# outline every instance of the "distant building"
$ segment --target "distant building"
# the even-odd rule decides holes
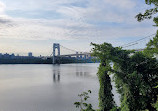
[[[33,56],[32,52],[29,52],[28,55],[29,57],[33,57]]]
[[[4,57],[8,59],[9,57],[10,59],[10,55],[7,53],[3,55],[5,56]]]
[[[12,59],[16,57],[15,56],[13,52],[10,56]]]

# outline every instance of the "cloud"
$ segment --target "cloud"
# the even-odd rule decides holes
[[[10,22],[10,20],[5,18],[0,17],[0,24],[4,24]]]
[[[48,1],[44,0],[26,0],[28,1],[24,0],[19,0],[21,1],[17,0],[12,1],[10,0],[2,0],[0,1],[4,1],[7,5],[8,10],[20,10],[24,11],[29,10],[29,11],[32,10],[40,10],[38,9],[43,10],[55,10],[62,5],[64,5],[74,3],[78,1],[79,0],[46,0]],[[85,0],[81,0],[83,1]]]
[[[0,29],[1,29],[7,28],[13,25],[11,22],[10,17],[5,14],[5,9],[6,7],[4,3],[0,2]]]
[[[120,1],[112,0],[103,0],[95,1],[97,0],[92,0],[87,2],[86,7],[67,6],[61,6],[56,9],[57,12],[63,15],[64,15],[69,18],[77,19],[81,19],[85,21],[92,21],[109,22],[115,22],[120,23],[127,22],[125,21],[131,17],[133,17],[134,19],[135,13],[136,1],[134,0],[118,0]],[[84,2],[83,3],[84,5]]]
[[[32,40],[44,40],[48,39],[57,40],[73,40],[80,39],[84,40],[88,39],[95,40],[117,39],[123,37],[132,37],[132,36],[136,37],[141,35],[143,36],[148,33],[153,32],[153,29],[150,22],[146,23],[138,23],[134,17],[137,12],[135,8],[140,4],[136,4],[136,0],[118,0],[120,1],[112,0],[102,0],[98,1],[94,0],[80,0],[80,2],[77,0],[62,0],[58,1],[54,0],[45,1],[41,0],[30,0],[28,1],[24,0],[18,1],[14,1],[6,0],[7,7],[1,1],[0,4],[1,8],[0,9],[0,25],[1,29],[0,31],[1,37],[5,38],[14,38]],[[27,19],[29,18],[11,17],[7,16],[4,12],[12,11],[11,10],[16,12],[18,10],[26,12],[29,10],[30,13],[34,13],[41,14],[40,11],[41,10],[49,11],[49,13],[54,12],[54,11],[62,16],[58,18],[47,19],[43,16],[48,16],[48,14],[44,15],[37,19]],[[7,9],[4,11],[5,7]]]
[[[105,3],[114,7],[116,7],[124,9],[131,9],[136,6],[136,4],[135,0],[131,1],[133,0],[104,0]]]
[[[4,12],[4,8],[7,7],[3,4],[5,3],[0,2],[0,13],[2,14]]]
[[[98,40],[102,41],[118,39],[124,37],[137,37],[149,35],[155,32],[156,31],[154,27],[144,26],[142,23],[142,26],[138,24],[131,26],[122,25],[124,26],[118,25],[120,26],[115,25],[111,26],[111,25],[99,26],[80,21],[76,22],[76,20],[68,20],[62,19],[58,20],[54,20],[28,19],[9,19],[12,21],[9,23],[13,25],[11,26],[9,26],[5,24],[2,24],[6,27],[0,30],[1,37],[6,38],[26,39],[27,40],[49,40],[47,39],[56,40],[89,40],[93,41]]]

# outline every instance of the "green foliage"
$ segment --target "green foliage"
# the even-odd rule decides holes
[[[129,65],[126,68],[123,62],[123,64],[119,64],[120,70],[123,74],[122,75],[124,76],[121,76],[116,73],[115,74],[116,78],[115,79],[117,85],[116,85],[118,89],[120,94],[121,94],[121,99],[123,105],[124,103],[128,106],[130,110],[137,110],[152,109],[154,108],[150,105],[155,102],[156,98],[157,93],[158,95],[158,90],[157,90],[153,88],[156,84],[157,79],[158,81],[158,75],[157,77],[158,72],[158,68],[157,61],[154,59],[146,57],[143,53],[135,53],[134,55],[130,57],[130,59],[127,64]],[[120,81],[118,85],[118,83],[117,81]],[[119,85],[121,83],[122,86]],[[127,96],[127,100],[126,98]],[[135,99],[136,98],[138,99]]]
[[[111,91],[112,89],[111,80],[109,76],[109,73],[108,73],[111,69],[110,62],[111,62],[109,58],[110,53],[114,53],[112,52],[113,48],[111,44],[105,43],[100,45],[92,43],[90,44],[96,47],[92,49],[93,53],[92,55],[96,57],[100,60],[100,64],[99,68],[98,73],[97,73],[100,85],[99,94],[99,106],[101,111],[110,111],[114,106],[115,108],[115,103],[113,99],[113,95]]]
[[[151,19],[153,15],[157,13],[158,11],[158,0],[145,0],[146,4],[149,5],[154,5],[155,7],[147,10],[142,14],[143,13],[139,13],[136,17],[138,21],[141,21],[145,19]],[[157,24],[154,26],[158,26],[158,17],[154,17],[153,21]]]
[[[92,109],[92,105],[87,103],[86,102],[88,98],[91,98],[87,95],[92,92],[90,91],[92,90],[88,90],[88,92],[84,92],[78,95],[80,98],[80,102],[76,102],[73,104],[77,107],[75,108],[80,108],[81,110],[82,111],[94,111],[96,110]]]
[[[112,89],[111,81],[109,76],[107,72],[108,69],[109,71],[109,67],[108,66],[104,66],[102,63],[99,68],[98,75],[99,80],[100,84],[99,95],[99,106],[101,110],[102,111],[108,111],[114,107],[115,105],[115,103],[113,99],[113,95],[111,91]]]
[[[158,84],[157,86],[154,88],[158,88]]]
[[[136,16],[137,20],[140,21],[145,20],[143,19],[148,19],[152,18],[152,15],[156,14],[158,11],[158,0],[145,0],[146,4],[151,5],[152,3],[155,7],[151,9],[147,10],[146,11],[144,14],[141,14],[141,13]],[[154,57],[156,55],[157,57],[158,53],[158,30],[157,33],[155,37],[151,40],[149,41],[145,50],[144,49],[144,54],[149,57]],[[158,17],[154,17],[153,21],[154,21],[156,25],[154,26],[158,26]],[[154,105],[154,106],[156,109],[158,111],[158,98],[157,101]],[[156,97],[154,96],[153,100],[155,100]],[[158,75],[155,75],[156,79]],[[155,86],[157,87],[153,87],[156,88],[158,87],[158,86]],[[155,72],[156,74],[158,73],[156,72]],[[156,83],[155,80],[154,82]],[[154,102],[150,103],[151,104]],[[156,65],[157,67],[157,64]]]
[[[157,33],[155,37],[151,40],[148,42],[147,46],[144,51],[144,52],[147,56],[152,57],[155,55],[158,55],[158,30]]]
[[[156,109],[158,111],[158,98],[157,101],[154,105],[154,106]]]
[[[157,95],[157,100],[155,104],[153,105],[156,109],[158,111],[158,97]],[[154,88],[157,88],[158,90],[158,85]]]
[[[138,111],[147,109],[155,111],[154,110],[156,109],[151,105],[156,102],[158,93],[158,90],[154,88],[158,79],[158,62],[156,59],[146,56],[144,53],[140,52],[134,53],[131,57],[130,54],[133,51],[123,50],[118,47],[112,47],[112,45],[107,43],[102,44],[100,45],[91,43],[95,47],[91,50],[93,51],[93,55],[97,56],[100,60],[101,62],[98,73],[98,77],[100,82],[100,89],[99,94],[100,108],[107,107],[107,102],[109,105],[112,100],[113,99],[109,99],[110,101],[106,100],[106,96],[111,97],[113,96],[110,92],[111,88],[110,84],[110,80],[107,78],[108,74],[108,72],[114,73],[114,80],[119,94],[120,92],[121,98],[121,111]],[[110,66],[110,62],[113,62],[113,67]],[[112,102],[112,106],[110,108],[114,107],[114,103]],[[108,91],[108,93],[103,91],[106,90]],[[107,111],[105,110],[101,109],[104,111]]]
[[[146,4],[151,5],[153,2],[154,5],[158,6],[158,1],[156,0],[145,0]]]
[[[115,106],[116,107],[114,107],[109,111],[121,111],[119,107]]]
[[[123,48],[117,47],[113,47],[111,44],[107,43],[100,44],[91,43],[94,47],[92,50],[93,54],[92,55],[96,57],[100,60],[100,65],[98,73],[99,83],[100,81],[99,100],[99,106],[101,111],[113,111],[117,110],[126,111],[143,111],[141,110],[148,111],[148,110],[153,111],[158,110],[158,101],[157,97],[158,93],[158,89],[154,87],[157,85],[158,77],[158,61],[154,58],[153,58],[155,54],[158,54],[158,31],[156,35],[152,40],[151,39],[147,45],[146,49],[142,52],[138,52],[136,53],[132,51],[126,50],[121,49]],[[136,17],[138,21],[141,21],[145,19],[151,19],[153,15],[157,13],[158,11],[158,0],[145,0],[146,4],[151,5],[151,4],[155,6],[156,7],[146,10],[144,14],[139,13]],[[121,95],[121,105],[120,109],[116,108],[112,98],[113,96],[111,92],[112,88],[111,83],[109,76],[109,72],[114,74],[114,79],[118,93]],[[153,21],[157,24],[154,26],[158,26],[158,17],[154,17]],[[113,63],[113,67],[110,66],[110,63]],[[132,57],[129,53],[133,53]]]
[[[145,19],[151,19],[153,14],[156,14],[158,12],[158,8],[156,7],[156,8],[149,9],[145,11],[145,13],[143,14],[142,13],[139,13],[138,15],[136,15],[137,20],[140,22],[141,21]],[[157,22],[157,17],[154,18],[153,20],[155,21],[155,24]],[[156,24],[157,27],[157,24]],[[156,20],[156,21],[155,21]]]
[[[146,4],[149,5],[153,5],[156,7],[146,10],[144,14],[140,13],[136,16],[137,20],[140,21],[144,20],[145,19],[151,19],[153,15],[157,13],[158,11],[158,0],[145,0]],[[145,54],[150,57],[153,57],[155,54],[158,55],[158,30],[157,33],[155,37],[151,40],[149,41],[145,50],[144,51]],[[153,18],[153,22],[154,21],[156,25],[153,26],[158,26],[158,16],[157,16]]]

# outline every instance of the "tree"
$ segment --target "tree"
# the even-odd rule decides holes
[[[140,22],[145,19],[151,19],[158,11],[158,0],[145,0],[146,4],[149,5],[154,5],[154,8],[149,9],[144,12],[143,14],[141,13],[139,13],[136,17],[139,22]],[[147,45],[147,46],[144,52],[145,52],[145,54],[152,57],[156,54],[157,56],[158,52],[158,30],[157,33],[155,37],[151,40],[149,42]],[[153,19],[153,20],[155,23],[154,27],[155,25],[157,28],[158,24],[158,16],[155,16]]]
[[[80,98],[80,102],[76,102],[73,104],[77,107],[75,108],[80,108],[80,111],[94,111],[96,110],[92,109],[92,105],[87,103],[86,102],[88,98],[91,98],[87,95],[92,92],[90,91],[92,90],[88,90],[88,92],[84,92],[78,95]]]
[[[114,47],[110,44],[106,43],[100,44],[101,45],[92,43],[92,45],[95,47],[91,50],[93,51],[93,55],[97,56],[100,60],[101,62],[98,73],[99,77],[100,85],[99,97],[100,103],[100,108],[104,108],[107,104],[111,104],[111,107],[114,107],[114,102],[113,104],[112,99],[106,99],[106,96],[112,98],[112,95],[110,91],[111,89],[109,88],[110,84],[106,76],[110,73],[109,72],[114,74],[114,80],[116,84],[117,89],[121,96],[121,110],[124,111],[138,111],[148,109],[154,111],[155,109],[153,105],[157,100],[158,90],[154,88],[158,79],[158,64],[156,59],[146,56],[144,53],[140,52],[135,53],[135,52],[127,50],[124,50],[119,47]],[[110,65],[111,61],[114,65],[112,66]],[[108,92],[109,93],[105,92],[102,90],[107,90]],[[134,53],[131,57],[130,53]],[[102,96],[104,100],[100,99]],[[105,111],[109,111],[109,109],[107,110],[102,110]]]
[[[158,98],[157,96],[157,101],[154,105],[154,106],[156,109],[158,111]],[[158,84],[157,86],[154,88],[158,88]]]
[[[153,57],[158,55],[158,30],[157,33],[155,37],[147,43],[147,47],[145,48],[144,53],[148,56]]]
[[[158,11],[158,1],[156,0],[145,0],[146,4],[149,5],[154,5],[154,8],[148,9],[142,14],[143,13],[139,13],[137,16],[136,14],[136,17],[139,22],[145,19],[151,19],[153,15],[157,13]],[[154,17],[153,20],[156,24],[155,26],[158,26],[158,17]]]
[[[109,51],[111,50],[112,46],[109,44],[105,43],[101,45],[99,45],[91,43],[95,48],[92,49],[93,53],[93,56],[98,57],[99,61],[100,59],[100,64],[98,73],[97,73],[100,85],[99,94],[99,106],[101,111],[110,111],[114,106],[115,108],[115,103],[113,99],[113,95],[111,91],[112,89],[111,80],[109,76],[108,72],[111,68],[110,65],[110,61],[107,56],[106,53],[110,53]],[[104,47],[108,48],[110,49],[105,50],[104,51]],[[103,52],[106,51],[108,52]]]

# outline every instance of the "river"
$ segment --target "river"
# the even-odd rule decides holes
[[[77,111],[77,110],[73,104],[74,102],[79,101],[79,97],[77,95],[83,92],[84,91],[91,90],[90,98],[88,102],[92,104],[94,108],[98,108],[98,96],[99,84],[98,79],[96,74],[98,69],[96,68],[100,65],[97,63],[88,63],[86,64],[72,64],[50,65],[44,65],[40,64],[34,65],[35,64],[15,65],[0,65],[0,111]],[[116,94],[115,100],[118,105],[119,101],[119,100],[117,95]],[[114,89],[113,93],[116,93]]]

